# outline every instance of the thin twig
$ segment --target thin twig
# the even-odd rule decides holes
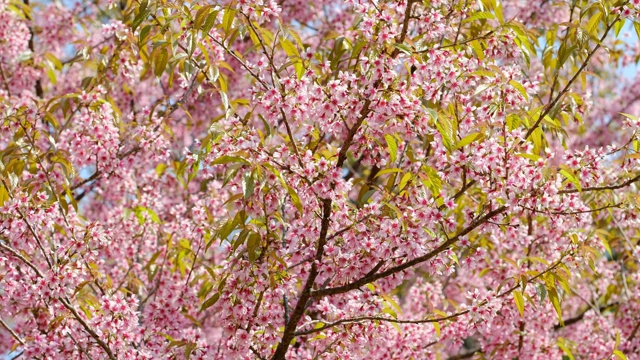
[[[582,188],[581,190],[575,189],[561,190],[557,192],[560,194],[566,194],[582,192],[598,191],[609,190],[614,190],[622,188],[630,185],[640,180],[640,175],[638,175],[633,178],[626,181],[620,184],[606,186],[586,187]]]
[[[24,346],[25,345],[25,341],[17,334],[5,323],[3,319],[0,318],[0,325],[11,334],[12,337],[19,343]]]

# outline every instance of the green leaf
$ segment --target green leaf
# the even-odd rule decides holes
[[[142,45],[146,43],[147,38],[150,33],[151,27],[151,25],[145,25],[141,30],[139,34],[138,43],[139,48],[141,48],[144,46]]]
[[[145,219],[141,213],[146,212],[154,223],[160,224],[161,222],[160,218],[154,210],[141,206],[136,206],[133,210],[141,225],[145,223]]]
[[[561,68],[571,55],[578,49],[577,45],[566,46],[564,42],[558,51],[558,59],[556,65],[556,70]]]
[[[243,175],[242,181],[242,185],[244,198],[245,200],[249,198],[253,195],[255,187],[255,182],[253,177],[253,173],[249,172],[248,172]]]
[[[528,159],[532,161],[536,161],[540,159],[542,157],[540,156],[535,154],[519,153],[515,155],[517,156]]]
[[[424,165],[421,170],[426,174],[426,178],[423,180],[423,184],[430,190],[433,196],[438,197],[442,189],[442,181],[438,175],[436,170],[430,166]]]
[[[561,326],[564,326],[564,322],[562,318],[562,310],[560,304],[560,299],[557,291],[555,285],[555,281],[554,277],[549,274],[545,277],[545,282],[547,289],[547,293],[550,300],[556,312]]]
[[[492,87],[494,85],[488,84],[480,84],[480,85],[476,87],[476,89],[473,94],[473,96],[476,96],[486,90]]]
[[[438,114],[436,110],[428,107],[425,107],[425,110],[434,121],[437,121],[438,117]]]
[[[479,40],[474,40],[469,43],[469,45],[474,51],[479,60],[481,60],[481,62],[484,58],[484,50],[482,45]]]
[[[204,302],[201,307],[200,311],[203,311],[214,305],[219,299],[220,297],[220,293],[215,293],[215,294]]]
[[[171,341],[167,348],[169,349],[175,347],[181,347],[187,344],[187,341],[181,340],[179,341]]]
[[[454,144],[452,132],[453,130],[450,122],[446,118],[442,117],[435,121],[436,128],[440,134],[442,138],[443,145],[451,152],[454,148]]]
[[[409,173],[405,173],[401,180],[399,184],[399,190],[403,190],[405,186],[406,186],[413,177],[413,175],[412,174],[408,172]]]
[[[614,350],[613,353],[618,359],[623,360],[627,360],[627,359],[626,355],[619,350]]]
[[[566,357],[570,360],[575,360],[575,359],[571,352],[566,343],[566,340],[562,338],[559,338],[558,341],[558,345],[562,351],[566,354]]]
[[[230,30],[233,23],[233,21],[235,17],[236,10],[231,7],[227,7],[223,16],[223,18],[222,27],[225,33],[225,34],[229,35],[229,30]]]
[[[190,356],[197,346],[197,344],[193,342],[189,342],[185,347],[185,356],[186,360],[190,360]]]
[[[402,315],[402,310],[401,308],[395,300],[390,296],[383,294],[377,294],[384,299],[384,301],[392,307],[396,314],[398,314]]]
[[[203,34],[209,34],[209,33],[213,27],[217,18],[218,13],[219,12],[215,11],[208,15],[202,29]]]
[[[482,134],[478,133],[472,133],[468,135],[467,135],[456,144],[456,148],[459,149],[472,143],[476,140],[482,137]]]
[[[480,69],[473,72],[470,75],[481,77],[489,77],[494,78],[498,75],[495,72],[484,69]]]
[[[219,86],[220,84],[220,89],[225,96],[225,100],[226,98],[226,93],[228,90],[227,80],[225,75],[223,74],[219,74],[218,80]],[[228,99],[224,102],[226,102],[225,107],[226,110],[229,106],[228,103]]]
[[[54,71],[48,66],[47,65],[45,71],[47,75],[47,76],[53,85],[57,84],[57,78]]]
[[[518,82],[514,80],[510,80],[509,83],[512,86],[527,100],[529,99],[527,92],[523,85]]]
[[[469,17],[464,20],[463,22],[470,22],[481,19],[494,19],[495,17],[493,13],[486,11],[482,11],[484,12],[478,12],[473,14]]]
[[[439,323],[437,322],[433,322],[434,328],[435,331],[438,339],[440,338],[441,334],[441,328]]]
[[[274,171],[274,174],[276,174],[282,185],[287,191],[293,202],[295,206],[302,215],[303,212],[303,206],[297,193],[293,188],[288,185],[282,176],[282,174],[276,171]]]
[[[303,212],[303,206],[297,193],[293,188],[287,185],[286,187],[289,194],[295,206],[302,215]]]
[[[143,9],[143,7],[141,4],[140,9],[140,10],[137,15],[134,19],[132,25],[131,24],[132,31],[135,31],[142,22],[151,14],[151,10],[150,9],[146,9],[146,5]],[[144,1],[143,4],[149,3],[148,2],[148,1]]]
[[[389,169],[384,169],[380,171],[376,174],[374,178],[391,173],[396,173],[404,171],[398,168],[391,168]]]
[[[505,20],[504,21],[503,11],[503,7],[501,3],[497,3],[497,5],[495,8],[495,10],[496,16],[500,24],[504,24]]]
[[[211,165],[223,164],[232,163],[236,163],[249,164],[249,162],[243,158],[234,156],[231,156],[225,155],[220,157],[211,163]]]
[[[4,185],[0,183],[0,206],[2,206],[5,202],[9,200],[9,194],[7,190],[4,186]]]
[[[163,73],[168,63],[169,56],[168,51],[165,46],[154,50],[155,55],[153,59],[154,65],[154,73],[156,77],[160,77]]]
[[[249,260],[249,261],[253,263],[257,258],[256,251],[259,248],[261,240],[261,235],[257,233],[253,232],[248,238],[247,243],[247,249]]]
[[[598,27],[599,24],[603,14],[600,12],[596,12],[589,20],[586,26],[586,29],[589,34],[594,37],[597,37],[597,33]]]
[[[538,295],[540,304],[542,304],[546,298],[547,294],[547,290],[544,284],[538,284],[536,287],[536,292]]]
[[[289,40],[285,38],[280,38],[280,43],[283,49],[288,56],[291,57],[300,58],[298,50],[294,44]]]
[[[49,52],[48,51],[45,55],[45,58],[52,64],[54,69],[57,70],[61,70],[63,66],[59,59],[56,56]]]
[[[516,291],[513,291],[514,296],[514,300],[518,309],[519,313],[520,313],[521,317],[524,317],[524,299],[520,291],[514,290]]]
[[[617,37],[619,36],[620,32],[624,26],[626,19],[622,18],[617,21],[616,21],[614,25],[615,35]]]
[[[193,25],[196,30],[200,29],[203,24],[207,18],[209,14],[209,11],[212,6],[213,5],[208,5],[201,7],[196,13],[194,21],[194,25]]]
[[[253,233],[249,230],[250,229],[244,228],[240,233],[236,239],[233,243],[232,249],[233,251],[237,250],[240,245],[244,244],[245,241],[248,235]]]
[[[622,115],[627,118],[631,120],[636,122],[640,120],[638,117],[630,114],[624,113],[621,112],[620,115]]]
[[[395,43],[392,45],[400,51],[408,55],[412,55],[413,53],[413,52],[412,48],[408,45],[400,43]]]
[[[394,136],[390,134],[386,134],[385,137],[390,155],[391,163],[394,164],[397,158],[398,145]]]
[[[236,227],[237,224],[236,224],[234,220],[228,220],[220,227],[216,233],[216,238],[218,238],[223,241],[227,239],[231,233]]]
[[[567,168],[568,169],[561,169],[559,172],[570,182],[575,185],[579,192],[580,190],[581,192],[581,187],[579,179],[576,176],[571,170]]]

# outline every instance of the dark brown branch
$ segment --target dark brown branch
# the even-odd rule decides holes
[[[25,345],[25,341],[17,334],[0,318],[0,326],[4,328],[7,332],[9,332],[12,337],[20,344],[24,346]]]
[[[407,36],[409,22],[411,18],[411,14],[413,3],[417,0],[408,0],[406,7],[405,14],[401,31],[397,39],[397,43],[402,44],[406,38],[406,34]],[[396,49],[395,48],[394,53],[399,51],[400,50]],[[395,55],[391,55],[393,56],[397,55],[397,52]]]
[[[43,276],[39,269],[36,266],[17,251],[9,246],[5,245],[5,244],[0,242],[0,248],[5,249],[3,250],[7,251],[20,260],[32,269],[39,277],[43,278]]]
[[[456,355],[448,358],[447,360],[459,360],[468,359],[472,357],[477,353],[479,353],[482,351],[479,349]]]
[[[323,331],[343,324],[356,323],[363,321],[383,321],[392,323],[407,324],[419,324],[439,322],[455,319],[470,312],[470,310],[466,309],[450,315],[446,316],[420,320],[411,320],[395,319],[386,317],[372,316],[368,316],[339,320],[332,323],[326,324],[320,327],[304,331],[298,332],[294,335],[298,336],[307,335]],[[525,283],[529,284],[542,276],[558,267],[562,262],[564,256],[542,272],[526,280]],[[506,296],[521,287],[523,283],[519,282],[517,284],[497,295],[497,298],[502,298]],[[478,304],[482,306],[487,304],[486,299]]]
[[[350,147],[354,137],[362,124],[369,113],[371,104],[371,100],[367,99],[364,104],[360,112],[360,115],[357,121],[349,130],[349,132],[343,146],[342,146],[338,155],[338,158],[336,166],[337,168],[341,168],[347,158],[347,153]]]
[[[115,360],[117,359],[109,347],[98,335],[94,330],[89,327],[89,326],[79,314],[75,308],[68,300],[60,298],[59,300],[63,305],[66,308],[71,312],[73,316],[81,325],[84,329],[98,344],[106,353],[111,360]]]
[[[566,194],[582,192],[598,191],[609,190],[614,190],[626,187],[640,180],[640,175],[638,175],[633,178],[626,181],[620,184],[607,186],[591,187],[585,187],[581,189],[583,190],[574,189],[562,190],[557,193],[562,194]]]
[[[261,356],[259,352],[252,346],[250,346],[250,349],[253,354],[259,359],[262,360],[267,360],[262,356]]]
[[[454,194],[453,199],[455,200],[459,198],[461,196],[471,187],[476,183],[476,180],[471,180],[462,187],[459,191]]]
[[[332,210],[332,201],[329,199],[322,199],[323,213],[321,223],[320,233],[316,250],[315,261],[311,263],[311,268],[305,284],[294,309],[287,324],[285,324],[285,328],[281,339],[271,360],[284,360],[292,339],[295,337],[295,332],[298,322],[305,312],[308,302],[312,297],[312,288],[318,273],[317,264],[321,263],[324,252],[324,247],[327,241],[327,236]],[[367,99],[361,111],[357,121],[350,129],[344,144],[339,153],[336,168],[341,169],[347,157],[347,153],[352,143],[353,139],[370,111],[371,100]]]
[[[456,318],[466,314],[470,311],[468,309],[449,316],[419,320],[406,320],[375,316],[369,316],[339,320],[322,326],[318,328],[298,332],[294,335],[298,336],[307,335],[335,327],[342,324],[357,323],[364,321],[380,321],[401,324],[419,324],[432,323],[455,319]]]
[[[24,356],[24,351],[20,351],[20,352],[11,358],[9,359],[12,360],[16,360],[22,356],[23,354]]]
[[[574,211],[569,212],[559,211],[551,211],[539,210],[524,206],[522,207],[525,209],[535,213],[557,215],[574,215],[586,213],[591,213],[600,211],[612,208],[616,208],[623,204],[618,202],[617,204],[609,205],[594,209]]]
[[[628,341],[631,342],[635,337],[640,329],[640,321],[638,321],[635,326],[628,338]]]
[[[285,324],[285,328],[281,339],[272,358],[274,360],[284,360],[292,339],[295,337],[295,330],[299,321],[302,317],[306,309],[308,300],[311,298],[311,291],[318,273],[317,265],[322,259],[324,253],[324,249],[327,239],[327,234],[330,222],[330,218],[332,210],[332,201],[329,199],[322,199],[323,209],[323,216],[321,222],[321,228],[315,258],[316,261],[312,262],[311,268],[305,284],[294,309],[287,324]]]
[[[460,237],[464,236],[479,226],[485,223],[495,216],[504,212],[508,209],[504,206],[491,211],[475,221],[456,235],[447,240],[431,252],[379,273],[370,274],[351,283],[341,286],[314,291],[311,295],[315,298],[319,298],[328,295],[333,295],[343,293],[360,287],[377,280],[394,274],[427,261],[433,258],[445,250],[458,241]]]
[[[577,315],[564,321],[564,327],[560,324],[558,324],[554,325],[554,330],[559,330],[582,321],[587,312],[588,312],[594,309],[592,307],[588,307]],[[617,302],[610,304],[601,306],[597,309],[601,312],[606,310],[619,304]]]
[[[83,180],[78,183],[73,185],[70,189],[72,191],[88,183],[97,179],[102,175],[101,171],[97,171],[89,177]]]

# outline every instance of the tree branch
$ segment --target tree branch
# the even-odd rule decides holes
[[[24,340],[17,334],[0,318],[0,325],[11,334],[12,337],[20,344],[24,346],[25,344]]]
[[[314,291],[311,295],[315,298],[319,298],[328,295],[333,295],[343,293],[360,287],[377,280],[391,275],[432,259],[458,241],[460,237],[464,236],[493,217],[507,210],[507,207],[503,206],[486,214],[482,217],[473,222],[459,233],[443,243],[431,252],[379,273],[375,273],[364,277],[351,283],[341,286]]]
[[[383,321],[391,323],[406,324],[417,324],[432,323],[455,319],[470,312],[469,308],[447,316],[420,320],[408,320],[398,319],[376,316],[367,316],[340,320],[324,325],[320,327],[295,333],[296,336],[308,335],[332,328],[342,324],[357,323],[363,321]],[[562,262],[564,255],[561,258],[548,268],[542,272],[526,280],[526,284],[530,283],[559,266]],[[501,298],[511,293],[522,286],[521,281],[516,285],[515,285],[496,296],[496,298]],[[487,300],[483,300],[479,305],[482,306],[487,304]]]
[[[583,187],[581,191],[577,189],[571,189],[558,191],[559,194],[566,194],[582,192],[598,191],[609,190],[614,190],[622,188],[630,185],[640,180],[640,175],[638,175],[633,178],[626,181],[620,184],[607,186],[591,187]]]

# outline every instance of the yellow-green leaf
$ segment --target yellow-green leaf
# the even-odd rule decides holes
[[[619,350],[614,350],[613,353],[618,359],[623,360],[627,360],[627,359],[626,355]]]
[[[161,47],[154,50],[154,55],[153,59],[154,65],[154,72],[155,76],[160,77],[163,73],[168,63],[169,57],[168,51],[165,47]]]
[[[236,10],[231,7],[227,7],[229,8],[226,8],[223,17],[222,27],[226,35],[227,34],[228,35],[232,25],[235,17]]]
[[[602,16],[602,12],[596,12],[589,20],[586,27],[587,32],[592,36],[595,37],[597,36],[597,32],[599,23]]]
[[[459,149],[472,143],[483,136],[479,133],[472,133],[468,135],[467,135],[456,144],[456,148]]]
[[[390,134],[386,134],[385,137],[386,143],[387,141],[388,150],[390,154],[391,163],[394,164],[397,158],[397,153],[398,147],[397,142],[394,136]]]
[[[512,86],[527,100],[528,100],[528,95],[523,85],[518,82],[514,80],[510,80],[509,83]]]
[[[405,174],[402,178],[399,184],[399,189],[401,190],[405,189],[404,188],[409,182],[412,178],[414,176],[410,173],[405,173]]]
[[[298,50],[294,44],[289,40],[285,38],[280,38],[280,43],[283,49],[288,56],[293,57],[299,58],[299,54]]]
[[[383,298],[394,310],[396,313],[402,315],[402,310],[401,308],[395,300],[391,297],[387,295],[383,294],[379,294],[379,296]]]
[[[521,317],[524,317],[524,299],[520,291],[515,290],[517,291],[513,291],[514,296],[514,300],[518,309],[519,313],[520,313]]]
[[[302,215],[303,212],[303,206],[297,193],[292,187],[288,186],[286,186],[288,193],[291,197],[292,201],[297,209]]]
[[[392,168],[388,169],[384,169],[380,171],[376,174],[374,178],[391,173],[395,173],[402,172],[402,170],[398,168]]]
[[[193,25],[196,30],[200,29],[200,28],[207,18],[209,11],[212,6],[213,5],[208,5],[201,7],[197,12],[194,21],[194,25]]]
[[[220,297],[220,293],[215,293],[215,294],[204,302],[201,307],[200,311],[203,311],[214,305],[219,299]]]
[[[580,190],[581,192],[581,187],[580,182],[577,177],[571,170],[567,168],[568,169],[561,169],[559,172],[570,182],[575,185],[579,192]]]

